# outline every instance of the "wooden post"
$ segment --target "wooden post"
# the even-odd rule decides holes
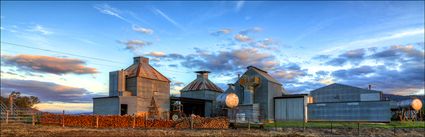
[[[145,124],[144,123],[146,129],[147,127],[147,115],[145,113],[145,118],[144,122]]]
[[[303,131],[304,133],[306,128],[305,123],[307,122],[303,121]]]
[[[358,133],[358,137],[360,134],[360,129],[359,125],[360,125],[358,121],[357,123]]]
[[[32,117],[32,125],[35,126],[35,116],[33,112]]]
[[[96,128],[100,127],[99,126],[99,118],[97,114],[96,116]]]
[[[8,123],[9,115],[9,111],[7,109],[6,111],[6,125]]]
[[[136,118],[134,114],[133,115],[133,119],[132,128],[135,128],[135,118]]]
[[[250,119],[248,117],[248,130],[250,130]]]
[[[332,131],[333,128],[332,121],[330,121],[331,125],[331,134],[333,134],[333,129]]]
[[[65,111],[63,109],[62,120],[62,127],[65,127]]]
[[[193,129],[193,123],[192,114],[190,117],[190,129]]]
[[[393,133],[395,136],[396,132],[396,127],[397,126],[393,125]]]

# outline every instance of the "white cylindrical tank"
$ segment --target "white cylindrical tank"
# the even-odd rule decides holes
[[[239,100],[238,96],[234,93],[221,93],[223,94],[219,94],[216,99],[218,105],[222,107],[233,108],[237,106],[238,106]]]
[[[422,105],[422,101],[419,99],[409,99],[405,100],[402,101],[398,102],[397,103],[397,107],[402,108],[409,108],[413,109],[417,111],[421,109],[423,104]]]

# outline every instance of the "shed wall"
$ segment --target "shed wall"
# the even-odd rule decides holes
[[[113,97],[115,98],[94,98],[93,101],[93,114],[108,115],[116,115],[120,114],[119,102],[119,98],[117,97]]]
[[[301,98],[281,98],[275,99],[275,120],[280,121],[303,121],[306,116],[305,113],[306,112],[305,107],[306,106],[304,97],[299,97]]]
[[[349,102],[327,103],[320,103],[308,104],[308,113],[309,121],[358,121],[381,122],[390,122],[391,115],[390,106],[390,101],[368,101],[366,102]]]

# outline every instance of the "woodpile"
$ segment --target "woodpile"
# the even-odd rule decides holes
[[[192,116],[193,126],[193,128],[197,128],[212,129],[224,129],[228,128],[229,124],[228,119],[224,117],[205,118],[204,117],[196,116]],[[176,122],[175,128],[190,128],[191,124],[191,120],[190,117],[188,117]]]
[[[192,120],[189,116],[178,121],[167,120],[155,119],[148,119],[144,116],[133,116],[127,115],[123,116],[111,115],[73,115],[51,114],[44,114],[40,116],[39,123],[47,125],[60,125],[78,127],[88,127],[111,128],[160,128],[191,128],[191,119],[193,122],[193,128],[204,128],[208,129],[221,128],[228,128],[229,123],[227,118],[223,117],[207,118],[196,116],[192,116]]]

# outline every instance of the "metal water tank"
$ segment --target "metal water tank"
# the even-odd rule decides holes
[[[405,100],[397,102],[397,107],[402,108],[409,108],[413,109],[417,111],[421,109],[423,104],[422,105],[422,101],[419,99],[408,99],[406,100]]]
[[[237,106],[238,106],[239,100],[238,96],[234,93],[222,93],[218,95],[216,99],[218,105],[222,107],[233,108]]]

